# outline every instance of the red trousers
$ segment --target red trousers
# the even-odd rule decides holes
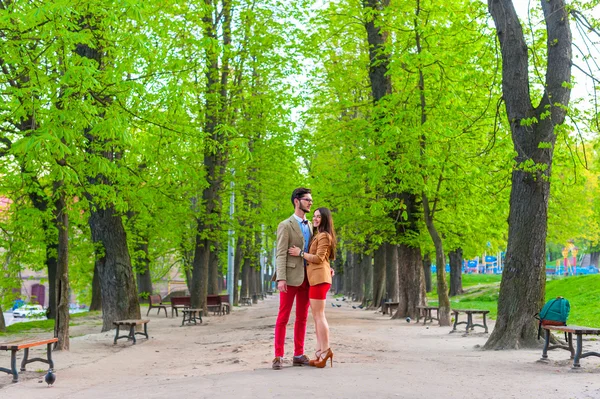
[[[309,306],[309,287],[308,280],[305,275],[305,279],[302,285],[297,287],[287,286],[287,292],[280,292],[280,304],[275,329],[275,357],[282,357],[284,354],[284,347],[286,335],[286,329],[294,301],[296,299],[296,312],[294,328],[294,356],[299,356],[304,354],[304,346]]]

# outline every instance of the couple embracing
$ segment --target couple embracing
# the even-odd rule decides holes
[[[333,356],[329,343],[329,329],[325,314],[326,295],[331,286],[333,273],[329,261],[335,258],[336,239],[333,222],[330,210],[326,208],[319,208],[314,211],[312,226],[305,216],[310,211],[313,202],[310,189],[298,187],[292,194],[291,200],[294,207],[294,214],[279,224],[277,232],[276,273],[273,278],[276,282],[280,295],[280,304],[275,329],[275,357],[272,364],[273,369],[280,370],[283,366],[284,345],[288,320],[295,300],[296,304],[296,313],[294,329],[294,355],[292,363],[295,367],[307,365],[323,368],[329,359],[332,366]],[[315,359],[309,359],[304,353],[304,345],[309,305],[314,319],[317,344]]]

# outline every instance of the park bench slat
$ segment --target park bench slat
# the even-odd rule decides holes
[[[149,322],[151,320],[137,320],[132,319],[128,320],[124,320],[114,321],[113,324],[116,325],[139,325],[144,324]]]
[[[26,340],[22,340],[5,343],[0,343],[0,350],[19,350],[33,347],[57,342],[59,340],[56,338],[50,338],[52,339],[40,340],[30,339]]]
[[[561,326],[545,325],[541,327],[545,328],[544,329],[560,331],[564,332],[578,334],[576,333],[587,334],[592,334],[596,335],[600,334],[600,328],[596,328],[581,326]]]

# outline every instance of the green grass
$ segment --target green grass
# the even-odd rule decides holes
[[[49,332],[54,330],[55,320],[35,320],[33,321],[21,322],[13,324],[7,327],[5,333],[0,332],[0,336],[17,334],[34,331],[39,332]],[[72,326],[81,324],[81,323],[71,321],[93,316],[100,316],[102,312],[98,311],[90,312],[75,313],[70,315],[70,321],[69,325]]]
[[[587,276],[578,276],[549,280],[546,284],[546,301],[561,295],[569,301],[571,308],[568,321],[569,325],[578,325],[592,327],[600,327],[600,308],[599,304],[600,298],[600,275],[589,275]]]
[[[546,301],[559,295],[569,300],[571,307],[568,324],[595,327],[600,327],[600,307],[598,303],[600,296],[600,275],[592,275],[588,276],[577,276],[565,278],[554,278],[546,282]],[[450,298],[451,307],[458,308],[468,308],[490,310],[489,316],[495,319],[497,315],[497,304],[501,275],[472,275],[463,275],[463,287],[465,294]],[[432,283],[433,292],[426,294],[430,304],[437,305],[437,297],[436,280],[434,275]]]

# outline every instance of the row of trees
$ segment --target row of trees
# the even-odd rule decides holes
[[[322,6],[310,1],[206,0],[174,2],[130,0],[42,0],[26,3],[0,0],[0,131],[0,192],[12,202],[0,217],[3,278],[0,283],[1,306],[9,306],[23,267],[47,270],[51,313],[61,349],[68,349],[68,301],[71,290],[103,312],[103,330],[110,329],[115,319],[139,317],[139,299],[154,291],[153,284],[177,267],[186,278],[193,306],[204,307],[207,293],[217,293],[224,272],[229,229],[235,232],[234,284],[241,278],[243,294],[256,289],[258,259],[271,253],[277,223],[291,214],[290,194],[296,186],[311,186],[317,204],[332,207],[341,241],[337,282],[347,291],[376,307],[384,297],[400,301],[395,317],[416,316],[417,306],[424,303],[430,261],[436,263],[441,325],[450,323],[450,310],[444,265],[449,254],[455,280],[451,288],[459,291],[461,258],[508,246],[498,323],[488,347],[519,347],[533,341],[533,322],[528,318],[543,300],[546,221],[550,218],[549,236],[557,241],[579,237],[596,246],[598,233],[597,215],[596,197],[595,108],[571,108],[571,120],[563,125],[572,86],[570,20],[581,22],[592,35],[595,27],[583,14],[597,5],[590,0],[567,9],[563,0],[552,0],[531,11],[530,23],[522,28],[510,0],[490,0],[488,6],[477,0],[457,0],[444,5],[430,0],[343,0]],[[228,203],[233,192],[235,215],[230,219]],[[518,317],[509,317],[509,309],[518,309]]]
[[[314,71],[310,134],[314,143],[309,171],[317,195],[336,211],[336,220],[342,227],[348,275],[339,281],[347,292],[377,307],[383,297],[400,302],[395,317],[416,316],[417,306],[424,303],[430,261],[436,263],[441,326],[450,324],[449,294],[459,294],[462,257],[508,248],[500,295],[498,321],[487,348],[512,348],[531,345],[535,339],[534,315],[544,302],[546,225],[551,214],[548,235],[555,243],[565,243],[570,237],[597,243],[594,200],[596,183],[597,155],[594,149],[597,111],[578,100],[570,110],[569,93],[573,86],[570,23],[588,23],[586,34],[595,35],[594,27],[582,15],[597,5],[593,1],[566,6],[564,1],[552,0],[528,11],[528,22],[523,29],[511,1],[490,0],[487,5],[477,1],[455,1],[445,4],[424,0],[405,2],[366,0],[331,3],[321,14],[312,40],[331,37],[320,45],[319,55],[325,58]],[[450,258],[452,289],[447,290],[444,266]],[[572,117],[564,124],[568,109]]]
[[[175,264],[186,277],[194,307],[205,307],[206,294],[216,292],[229,228],[237,232],[236,264],[247,282],[258,257],[263,235],[275,229],[274,222],[290,212],[278,199],[287,197],[300,178],[294,154],[290,113],[297,101],[287,79],[299,69],[293,48],[301,35],[285,13],[304,7],[300,1],[285,9],[266,2],[221,0],[191,2],[133,1],[41,1],[24,3],[1,0],[0,5],[0,58],[2,106],[0,110],[2,194],[12,202],[2,217],[2,306],[10,306],[13,289],[20,286],[19,273],[24,268],[47,269],[51,317],[55,318],[60,349],[68,349],[69,294],[72,290],[103,312],[103,331],[110,329],[114,320],[140,317],[139,298],[153,292],[152,282],[164,277]],[[235,178],[236,218],[230,221],[226,207],[231,181]]]

